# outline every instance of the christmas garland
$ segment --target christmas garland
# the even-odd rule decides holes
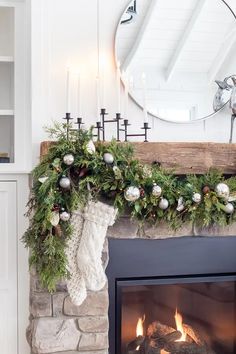
[[[96,200],[101,199],[115,206],[121,214],[124,209],[129,208],[132,217],[137,219],[142,223],[147,222],[157,225],[163,219],[172,229],[177,229],[185,223],[190,221],[201,227],[207,227],[215,225],[225,226],[236,220],[235,208],[236,204],[236,176],[226,179],[219,171],[211,170],[206,175],[196,176],[176,177],[174,173],[166,172],[157,165],[145,165],[134,159],[132,146],[126,143],[121,144],[114,141],[105,144],[98,142],[95,146],[92,140],[92,130],[69,131],[69,140],[67,135],[68,125],[56,123],[53,127],[47,130],[51,138],[56,141],[33,171],[33,181],[32,194],[28,205],[29,209],[27,214],[31,219],[30,225],[23,237],[24,244],[31,249],[30,264],[35,266],[41,280],[42,285],[52,292],[55,288],[55,284],[62,278],[68,278],[67,263],[65,252],[66,243],[72,232],[70,221],[71,215],[80,205],[82,209],[90,199]]]

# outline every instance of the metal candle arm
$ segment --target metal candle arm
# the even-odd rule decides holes
[[[116,123],[116,141],[120,141],[120,132],[124,132],[125,134],[125,142],[129,141],[128,140],[128,137],[139,137],[143,136],[144,138],[144,142],[148,142],[147,136],[147,132],[151,129],[145,121],[143,127],[140,128],[144,130],[144,133],[136,134],[128,134],[128,126],[130,126],[128,119],[124,119],[122,118],[120,113],[116,113],[116,117],[113,119],[105,119],[106,115],[108,115],[105,108],[102,108],[100,113],[101,119],[101,121],[97,121],[96,124],[97,134],[93,135],[99,141],[101,140],[101,131],[102,133],[102,140],[105,141],[105,125],[108,123]],[[66,116],[62,119],[66,120],[67,128],[67,140],[69,140],[69,132],[76,130],[70,128],[70,123],[73,119],[70,113],[66,113]],[[84,124],[81,117],[79,117],[78,119],[77,117],[77,122],[75,123],[78,127],[77,126],[77,130],[80,130],[82,125]],[[123,120],[123,122],[122,126],[124,126],[124,129],[120,128],[120,121]]]

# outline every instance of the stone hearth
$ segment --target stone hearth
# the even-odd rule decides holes
[[[107,285],[101,292],[89,292],[86,301],[80,306],[76,306],[72,304],[68,295],[65,282],[58,283],[56,293],[50,294],[44,289],[40,287],[39,280],[35,272],[31,270],[30,303],[30,324],[27,331],[27,338],[33,354],[53,354],[51,353],[72,354],[80,353],[89,354],[108,354],[108,307],[109,303]],[[168,229],[164,224],[157,227],[151,227],[145,226],[141,231],[136,223],[130,221],[129,216],[124,216],[117,221],[114,226],[108,229],[107,237],[118,238],[141,238],[154,239],[189,236],[203,236],[201,235],[214,236],[223,235],[227,236],[236,235],[236,225],[222,229],[218,228],[217,229],[199,230],[190,224],[186,225],[176,233]],[[103,259],[104,268],[106,268],[109,259],[108,250],[108,242],[104,244]]]

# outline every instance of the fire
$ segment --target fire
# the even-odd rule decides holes
[[[179,314],[177,310],[176,308],[175,317],[176,327],[178,331],[180,331],[182,335],[180,339],[176,340],[176,343],[178,340],[178,342],[182,341],[186,341],[186,334],[183,327],[183,320],[181,314]]]
[[[136,337],[141,336],[143,336],[144,332],[143,326],[144,318],[143,316],[143,318],[139,318],[137,323],[136,330]]]
[[[145,314],[142,319],[141,316],[138,320],[136,328],[136,337],[141,336],[143,336],[144,332],[143,323],[145,320]],[[140,348],[140,347],[139,345],[136,349],[137,352]]]

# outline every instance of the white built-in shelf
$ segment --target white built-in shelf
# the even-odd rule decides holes
[[[0,62],[13,63],[14,61],[14,57],[12,56],[0,56]]]
[[[14,110],[4,110],[0,109],[0,116],[13,116],[14,114]]]

